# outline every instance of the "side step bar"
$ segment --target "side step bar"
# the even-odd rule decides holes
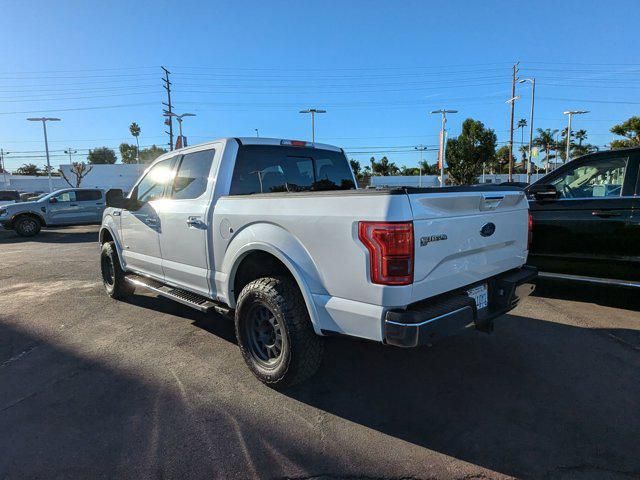
[[[205,313],[213,311],[228,316],[232,310],[227,307],[199,294],[186,290],[169,286],[153,279],[138,275],[132,274],[127,274],[125,279],[137,288],[144,288],[166,298],[170,299]]]
[[[627,287],[640,288],[640,282],[630,281],[629,280],[613,279],[568,274],[545,272],[539,272],[538,275],[541,278],[547,278],[559,280],[563,280],[596,284],[602,284],[606,285]]]

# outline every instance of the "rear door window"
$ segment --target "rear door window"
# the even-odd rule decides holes
[[[80,190],[76,191],[76,201],[95,201],[100,200],[102,196],[102,192],[98,190]]]
[[[230,191],[230,195],[239,195],[259,193],[293,192],[331,190],[347,190],[355,188],[352,174],[345,156],[340,152],[319,149],[278,146],[247,145],[240,147],[233,175]]]

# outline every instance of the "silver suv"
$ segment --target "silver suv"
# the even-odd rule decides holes
[[[44,196],[36,201],[16,203],[0,207],[0,224],[7,229],[13,229],[21,236],[28,237],[36,235],[42,227],[68,225],[74,225],[100,223],[105,206],[105,194],[102,189],[70,188],[56,191]]]

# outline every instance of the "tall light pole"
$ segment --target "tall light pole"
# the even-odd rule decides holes
[[[259,132],[258,128],[256,128],[254,129],[256,133],[256,137],[259,138]]]
[[[589,111],[566,111],[562,113],[568,116],[567,139],[566,146],[566,157],[565,162],[570,161],[570,145],[571,129],[572,117],[573,115],[584,114],[589,113]]]
[[[319,109],[313,108],[309,108],[311,109],[300,110],[299,113],[304,114],[311,114],[312,139],[312,143],[315,143],[315,114],[319,114],[326,113],[326,110]]]
[[[61,121],[61,118],[39,117],[41,118],[27,118],[28,121],[35,121],[42,122],[44,134],[45,146],[47,165],[48,182],[49,186],[49,192],[53,191],[52,185],[51,170],[50,159],[49,154],[47,134],[46,123],[48,121]]]
[[[3,180],[5,184],[7,183],[6,174],[6,165],[4,161],[4,155],[11,153],[9,152],[5,152],[1,147],[0,150],[0,168],[2,169],[3,175]]]
[[[422,172],[423,156],[423,152],[428,149],[427,148],[427,147],[423,145],[418,145],[413,148],[420,151],[419,176],[419,187],[422,187]]]
[[[529,149],[527,167],[527,183],[531,183],[532,169],[532,163],[531,161],[532,151],[534,116],[535,88],[535,78],[526,78],[519,80],[520,84],[527,82],[531,83],[532,87],[531,110],[529,123],[530,128]]]
[[[440,162],[440,187],[443,188],[445,184],[444,179],[444,168],[446,153],[446,143],[445,139],[446,125],[446,114],[451,113],[451,114],[459,112],[456,110],[451,110],[441,109],[429,112],[432,114],[441,114],[442,118],[440,137],[439,156]]]

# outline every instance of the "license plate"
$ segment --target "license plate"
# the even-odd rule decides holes
[[[488,289],[486,283],[481,285],[477,286],[467,290],[467,295],[475,300],[477,308],[478,309],[486,308],[488,305]]]

